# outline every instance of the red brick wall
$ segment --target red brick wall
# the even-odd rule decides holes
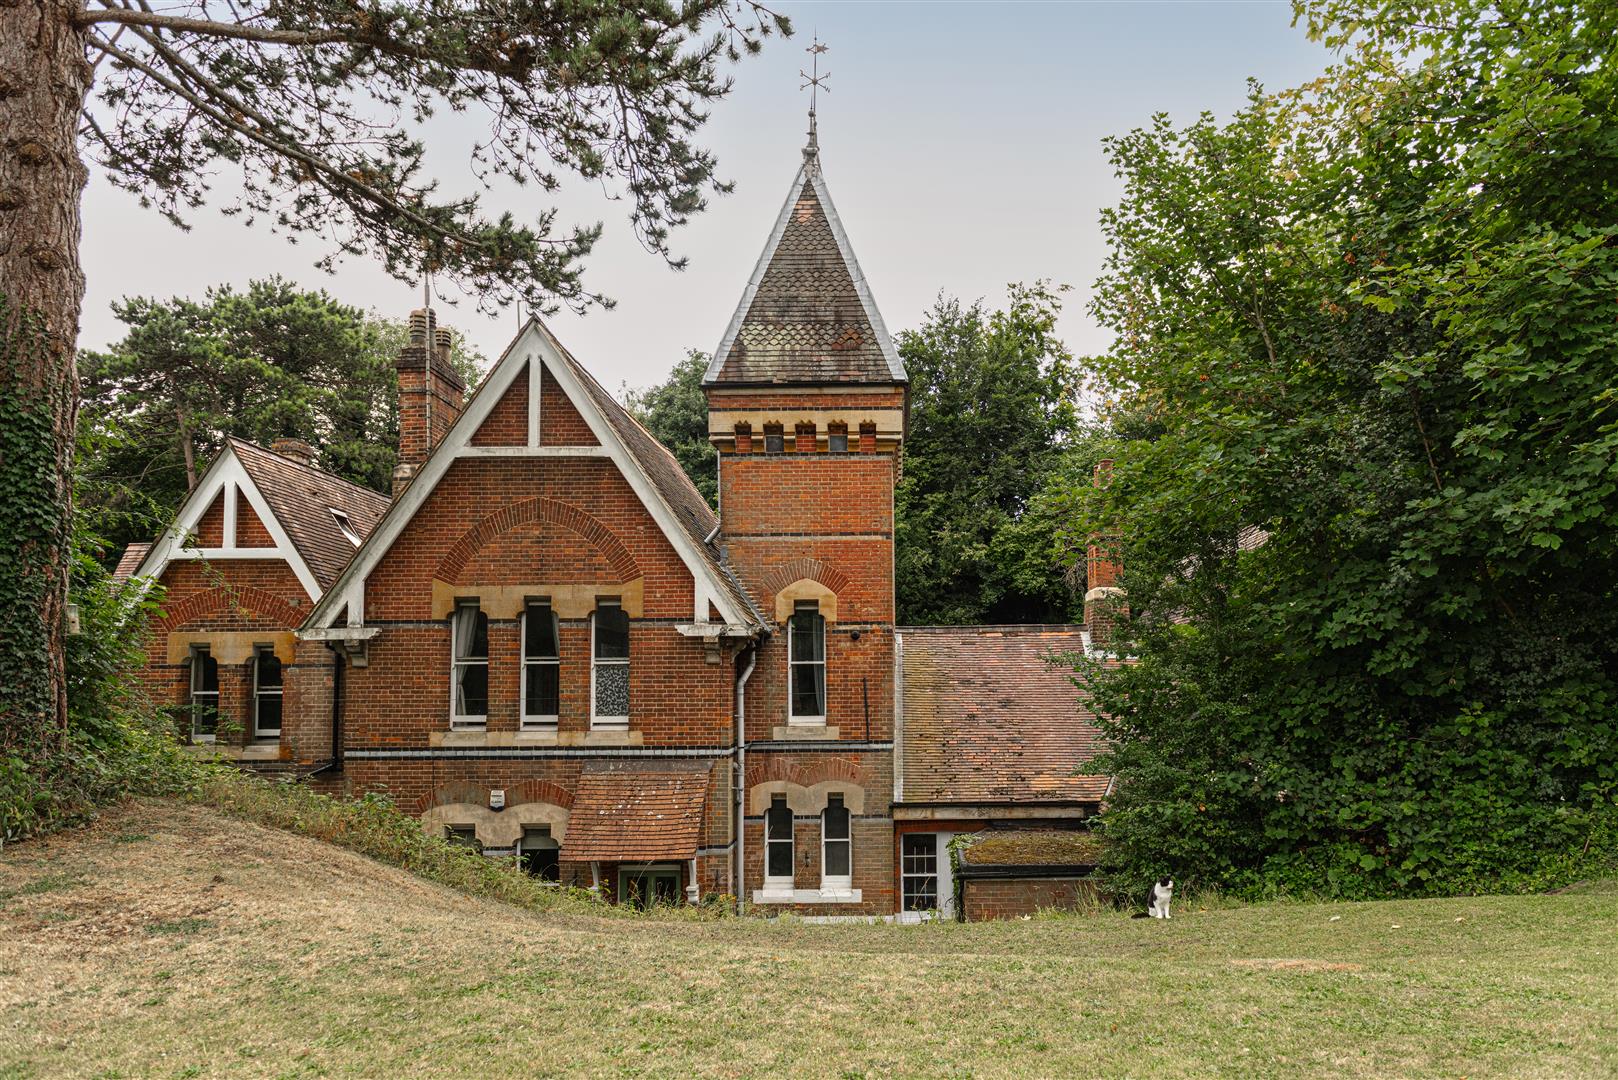
[[[969,921],[1015,918],[1033,914],[1040,910],[1072,908],[1094,894],[1093,886],[1085,879],[1001,879],[970,878],[962,880],[964,917]]]
[[[249,501],[244,497],[238,497],[237,509],[236,547],[275,547],[275,542],[267,528],[259,518]]]
[[[541,444],[545,446],[599,446],[599,441],[591,431],[577,410],[547,370],[543,373],[541,393]]]
[[[526,368],[518,371],[512,383],[474,434],[471,443],[476,446],[519,446],[527,444],[529,382]]]
[[[214,499],[192,530],[197,546],[208,548],[223,547],[223,509],[224,495],[222,490]]]
[[[153,699],[161,705],[181,706],[189,699],[189,666],[168,663],[168,643],[171,634],[250,631],[279,632],[293,630],[308,613],[311,601],[284,560],[231,560],[206,563],[199,560],[174,561],[158,578],[166,590],[162,611],[151,627],[141,679]],[[251,665],[220,663],[220,713],[226,727],[240,727],[229,741],[241,742],[251,739]],[[284,708],[295,705],[297,695],[288,685]],[[283,674],[290,685],[290,671]]]

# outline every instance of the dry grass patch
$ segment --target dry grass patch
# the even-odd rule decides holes
[[[536,913],[458,892],[328,845],[176,803],[142,802],[108,815],[95,826],[8,848],[0,856],[0,1077],[683,1075],[1189,1077],[1347,1076],[1600,1077],[1618,1072],[1618,980],[1614,980],[1618,889],[1605,883],[1561,895],[1321,906],[1293,904],[1182,910],[1168,923],[1104,913],[992,925],[810,926],[788,921],[605,918],[568,909]]]

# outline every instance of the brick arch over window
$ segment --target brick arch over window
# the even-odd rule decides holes
[[[763,583],[770,594],[778,593],[783,589],[797,581],[808,579],[823,585],[834,594],[841,594],[850,585],[850,579],[842,572],[820,560],[808,557],[801,557],[772,568]]]
[[[284,627],[296,627],[304,621],[306,613],[274,593],[248,586],[211,588],[193,593],[176,602],[164,605],[164,615],[157,625],[160,631],[171,632],[201,617],[223,611],[255,613]]]
[[[467,781],[452,781],[440,785],[416,799],[413,812],[419,817],[435,807],[458,804],[487,805],[490,787]],[[506,802],[508,806],[530,803],[546,803],[570,810],[574,798],[573,793],[551,782],[539,779],[529,779],[506,787]]]
[[[789,755],[775,754],[752,755],[747,768],[747,781],[750,788],[760,784],[779,781],[807,788],[824,783],[842,783],[864,789],[870,779],[866,770],[846,758],[828,754],[813,755],[817,760],[791,759]]]
[[[553,499],[539,497],[510,504],[480,520],[454,544],[439,563],[435,575],[440,581],[455,582],[474,554],[497,536],[515,527],[536,522],[550,523],[571,531],[597,548],[606,558],[623,582],[642,576],[636,561],[622,543],[603,523],[576,507]]]

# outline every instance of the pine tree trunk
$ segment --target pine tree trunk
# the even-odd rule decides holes
[[[8,756],[36,763],[60,747],[67,729],[64,635],[71,533],[70,464],[76,406],[75,350],[84,283],[78,255],[81,197],[87,174],[77,151],[77,126],[91,80],[82,34],[71,22],[82,5],[66,0],[0,0],[0,562],[7,568],[0,572],[0,766]]]

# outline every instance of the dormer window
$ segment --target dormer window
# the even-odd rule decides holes
[[[764,425],[764,448],[766,453],[782,453],[784,449],[784,437],[782,424],[777,423]]]
[[[344,536],[357,549],[362,543],[362,538],[353,527],[350,519],[345,512],[336,508],[327,508]]]

